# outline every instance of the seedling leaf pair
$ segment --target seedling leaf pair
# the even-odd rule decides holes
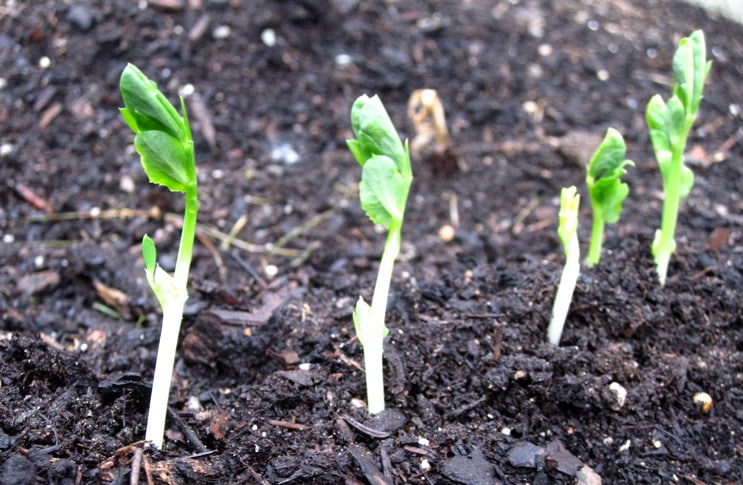
[[[615,128],[609,128],[602,142],[592,157],[587,167],[586,176],[586,182],[590,196],[593,215],[593,225],[591,241],[586,263],[590,268],[599,262],[600,258],[605,224],[617,222],[622,211],[622,204],[629,192],[629,186],[620,179],[626,173],[625,166],[635,166],[631,160],[624,160],[626,148],[622,135]]]
[[[372,415],[384,411],[383,352],[383,341],[388,332],[385,323],[385,315],[394,262],[400,250],[402,225],[406,203],[412,179],[412,173],[407,142],[403,145],[386,110],[378,96],[369,97],[363,94],[354,103],[351,110],[352,129],[356,138],[347,141],[349,149],[362,168],[362,177],[359,186],[359,197],[362,208],[370,219],[388,229],[388,234],[378,272],[371,305],[367,304],[361,296],[358,300],[353,314],[354,328],[363,347],[367,387],[368,409]]]
[[[148,79],[136,66],[129,64],[123,72],[120,79],[120,88],[125,107],[120,109],[122,116],[136,136],[134,142],[135,148],[140,155],[143,167],[151,183],[162,185],[173,191],[184,192],[196,186],[196,176],[192,141],[184,104],[181,98],[182,117],[158,89],[156,84]]]

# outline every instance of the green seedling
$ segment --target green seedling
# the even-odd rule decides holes
[[[586,169],[586,182],[590,197],[593,215],[593,221],[591,239],[586,262],[588,268],[598,264],[601,256],[605,224],[617,222],[622,211],[622,203],[630,191],[628,185],[619,180],[627,171],[623,168],[627,165],[635,166],[631,160],[624,160],[626,148],[622,135],[615,128],[609,128],[602,142],[592,157]]]
[[[704,35],[700,29],[681,40],[673,58],[674,83],[670,99],[666,102],[657,94],[651,98],[647,106],[646,117],[655,154],[662,175],[664,194],[664,199],[661,226],[656,232],[652,245],[652,250],[661,286],[665,284],[669,261],[676,247],[674,236],[680,201],[689,194],[694,182],[693,172],[683,163],[684,152],[689,131],[695,120],[702,97],[703,85],[711,66],[711,61],[706,61],[706,51]]]
[[[555,345],[559,345],[565,322],[580,271],[580,250],[577,232],[578,226],[578,216],[580,197],[575,186],[561,189],[558,235],[562,243],[566,259],[553,304],[552,315],[547,331],[549,342]]]
[[[362,176],[359,185],[359,196],[362,208],[372,221],[385,227],[388,231],[373,293],[371,307],[361,296],[358,300],[353,315],[355,330],[363,349],[367,388],[368,410],[370,414],[377,414],[385,409],[383,369],[383,342],[388,332],[385,323],[385,316],[394,262],[400,250],[402,225],[406,203],[412,179],[412,173],[407,142],[403,145],[386,110],[378,96],[369,97],[363,94],[354,103],[351,110],[351,123],[356,139],[346,141],[349,149],[362,168]]]
[[[120,109],[123,118],[135,134],[134,145],[141,158],[141,163],[150,182],[164,186],[174,192],[185,193],[185,211],[180,244],[174,275],[169,274],[158,265],[156,248],[152,239],[145,234],[141,245],[147,280],[163,311],[163,321],[153,382],[145,439],[158,448],[162,448],[171,381],[178,338],[185,304],[188,298],[187,285],[193,248],[198,207],[197,182],[193,142],[183,98],[180,99],[181,115],[158,89],[156,84],[150,80],[134,65],[129,64],[122,73],[120,80],[120,90],[125,107]]]

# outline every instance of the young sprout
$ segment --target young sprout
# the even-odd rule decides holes
[[[555,345],[559,344],[564,325],[580,270],[580,252],[577,232],[580,197],[575,186],[561,189],[558,235],[563,245],[566,261],[563,269],[553,305],[551,320],[547,330],[549,342]]]
[[[437,147],[446,148],[449,144],[449,138],[444,109],[435,89],[419,89],[414,91],[409,98],[407,106],[407,114],[416,135],[410,143],[410,149],[414,156],[419,153],[422,148],[434,140]]]
[[[434,172],[447,175],[466,168],[460,161],[456,151],[450,141],[444,108],[436,90],[432,89],[419,89],[412,92],[407,102],[407,115],[413,129],[414,135],[410,142],[410,154],[416,159],[420,158],[433,168]]]
[[[388,231],[370,306],[360,297],[357,302],[353,315],[355,330],[363,347],[367,389],[368,408],[369,414],[377,414],[385,409],[383,369],[383,341],[387,333],[385,315],[394,262],[400,250],[402,225],[407,198],[412,179],[412,173],[407,142],[403,145],[379,97],[362,95],[354,103],[351,110],[351,123],[356,139],[348,140],[347,144],[351,152],[362,168],[362,176],[359,185],[359,195],[362,208],[373,223],[383,225]]]
[[[586,169],[586,182],[590,197],[593,215],[592,234],[586,263],[589,268],[599,263],[601,254],[605,223],[617,223],[622,210],[622,203],[630,191],[628,185],[619,179],[626,173],[624,166],[628,165],[635,166],[632,161],[623,159],[626,152],[626,147],[622,136],[615,128],[609,128],[602,142],[592,157]]]
[[[676,247],[674,236],[680,201],[688,195],[694,183],[694,174],[684,163],[683,157],[688,134],[695,120],[702,97],[703,85],[711,66],[711,61],[706,61],[706,51],[704,35],[700,29],[681,40],[673,58],[674,83],[670,99],[666,102],[657,94],[651,98],[647,106],[646,117],[655,154],[662,175],[664,194],[664,199],[661,226],[656,232],[652,246],[652,250],[661,286],[665,284],[669,260]]]
[[[134,65],[128,64],[120,77],[120,90],[125,107],[120,109],[123,118],[135,134],[134,145],[141,158],[141,163],[150,182],[164,186],[174,192],[185,193],[185,212],[179,250],[174,274],[170,275],[157,264],[155,243],[145,234],[142,244],[142,252],[148,283],[156,296],[163,311],[163,321],[153,382],[145,439],[158,448],[162,447],[171,381],[177,344],[184,306],[188,297],[187,283],[193,247],[198,207],[197,182],[193,144],[184,101],[181,97],[181,116],[155,85]]]

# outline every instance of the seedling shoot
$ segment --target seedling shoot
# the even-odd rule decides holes
[[[349,149],[362,168],[362,176],[359,185],[359,197],[362,208],[372,221],[385,227],[388,231],[370,306],[359,296],[353,315],[355,330],[363,349],[367,389],[368,410],[370,414],[377,414],[385,409],[383,369],[383,342],[388,332],[385,322],[385,316],[394,262],[400,250],[404,211],[412,179],[412,173],[407,142],[403,145],[386,110],[378,96],[369,97],[363,94],[354,103],[351,110],[352,128],[356,139],[346,141]]]
[[[615,128],[609,128],[602,142],[592,157],[586,169],[586,182],[590,197],[593,216],[592,232],[586,264],[591,267],[599,263],[601,255],[605,224],[617,222],[622,211],[622,203],[630,191],[627,184],[619,180],[626,172],[625,165],[634,165],[633,161],[623,159],[626,152],[626,147],[622,136]]]
[[[560,202],[558,235],[562,243],[566,259],[553,304],[552,315],[547,331],[549,342],[555,345],[559,344],[574,291],[580,271],[580,250],[577,232],[578,226],[578,216],[580,197],[575,186],[562,188]]]
[[[174,192],[182,192],[185,196],[185,211],[180,244],[174,275],[169,274],[158,265],[155,243],[146,234],[141,245],[147,280],[158,300],[163,312],[163,321],[153,381],[145,439],[158,448],[162,448],[171,381],[178,338],[185,304],[188,297],[187,284],[192,256],[198,207],[197,182],[193,142],[184,102],[181,97],[181,115],[158,89],[156,84],[150,80],[134,65],[128,64],[120,77],[120,90],[125,107],[120,109],[123,118],[135,134],[134,145],[150,183],[162,185]]]
[[[646,117],[655,154],[662,176],[664,193],[664,199],[661,226],[656,232],[652,245],[652,251],[655,261],[660,284],[665,284],[670,257],[675,252],[676,246],[674,236],[680,202],[689,194],[694,182],[693,172],[683,163],[684,152],[689,131],[695,120],[702,97],[703,85],[711,66],[711,61],[707,61],[704,35],[700,29],[681,40],[673,58],[673,71],[674,83],[670,99],[666,102],[657,94],[651,98],[647,106]]]

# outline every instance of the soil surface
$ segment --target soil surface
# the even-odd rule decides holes
[[[743,114],[743,28],[686,5],[664,1],[537,0],[446,2],[323,0],[5,1],[0,6],[0,264],[0,484],[174,483],[347,484],[633,483],[743,484],[743,250]],[[200,195],[199,231],[171,396],[165,447],[139,456],[160,325],[160,308],[145,282],[139,243],[146,232],[155,238],[164,268],[174,266],[183,202],[178,195],[148,184],[119,113],[118,77],[128,61],[157,81],[170,100],[185,92],[197,148]],[[366,415],[362,352],[350,316],[359,294],[369,300],[385,235],[374,228],[357,203],[359,168],[346,148],[351,103],[360,93],[380,94],[403,138],[417,135],[406,115],[407,98],[418,88],[435,88],[445,107],[451,142],[446,153],[430,147],[415,155],[413,185],[390,297],[385,368],[388,411],[374,418]],[[697,183],[683,204],[667,284],[659,287],[649,246],[660,219],[663,189],[645,126],[644,107],[653,93],[669,96],[672,55],[680,37],[703,28],[712,65],[700,113],[686,148]],[[603,258],[598,268],[583,268],[560,347],[547,345],[545,333],[564,257],[555,231],[560,187],[576,184],[583,196],[580,233],[585,251],[591,229],[583,166],[609,125],[623,132],[635,167],[625,176],[632,189],[619,224],[608,226]],[[701,392],[711,396],[711,410],[698,401]]]

